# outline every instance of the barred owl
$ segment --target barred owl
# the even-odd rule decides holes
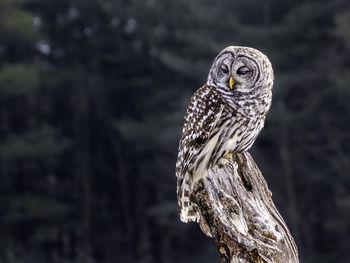
[[[273,72],[271,64],[268,58],[258,50],[246,47],[232,46],[226,48],[216,57],[210,70],[206,84],[195,92],[190,101],[185,117],[176,165],[177,187],[177,195],[180,208],[180,218],[183,222],[194,221],[199,221],[200,215],[197,206],[190,199],[192,188],[198,180],[205,177],[209,168],[215,166],[222,157],[249,150],[264,125],[265,117],[271,105],[273,81]]]

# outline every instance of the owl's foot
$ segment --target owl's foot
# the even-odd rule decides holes
[[[230,166],[228,167],[233,168],[230,162],[233,158],[233,154],[231,153],[224,155],[219,161],[219,165],[222,166]]]
[[[231,159],[232,159],[233,155],[232,153],[228,153],[230,154],[226,154],[225,156],[222,157],[228,160]]]

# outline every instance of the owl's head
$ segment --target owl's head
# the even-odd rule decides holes
[[[260,93],[265,90],[270,92],[272,88],[273,78],[273,70],[269,59],[261,52],[253,48],[236,46],[229,46],[219,53],[219,54],[215,59],[209,73],[207,85],[214,87],[221,91],[226,93],[231,92],[238,92],[243,93],[252,92],[258,88]]]

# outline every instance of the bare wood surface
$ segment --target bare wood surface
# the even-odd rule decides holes
[[[257,166],[249,153],[245,152],[236,155],[232,158],[224,161],[225,163],[218,165],[209,170],[207,178],[201,180],[197,182],[192,193],[191,198],[199,207],[202,215],[199,223],[203,232],[214,239],[218,249],[222,257],[222,262],[259,262],[275,263],[279,262],[288,263],[299,263],[297,247],[283,219],[277,210],[271,198],[272,194],[269,190],[265,180]]]

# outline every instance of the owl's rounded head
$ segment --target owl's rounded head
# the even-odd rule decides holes
[[[269,59],[261,52],[253,48],[236,46],[229,46],[219,53],[215,59],[209,73],[207,85],[214,87],[226,93],[232,91],[245,93],[250,92],[258,88],[260,93],[262,90],[271,91],[273,80],[273,70]]]

